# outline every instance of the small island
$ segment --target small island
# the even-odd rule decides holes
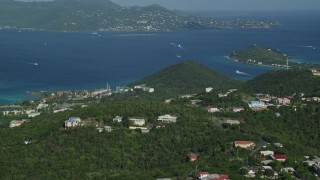
[[[320,65],[316,64],[312,64],[292,61],[294,58],[280,51],[279,49],[267,48],[255,44],[253,45],[248,47],[244,49],[238,50],[240,51],[235,51],[229,55],[229,59],[242,63],[249,64],[264,66],[268,66],[291,69],[297,68],[300,69],[305,69],[309,70],[316,71],[320,70]]]

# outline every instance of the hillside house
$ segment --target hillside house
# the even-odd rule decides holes
[[[219,93],[218,96],[219,98],[226,97],[227,97],[229,93]]]
[[[263,167],[255,166],[250,166],[246,167],[242,167],[241,169],[243,169],[247,171],[247,174],[244,176],[249,177],[255,177],[256,173],[260,171],[262,168]]]
[[[210,92],[214,89],[212,87],[208,87],[204,90],[208,93]]]
[[[25,122],[17,120],[12,120],[10,123],[9,127],[11,128],[20,126],[21,125]]]
[[[145,84],[139,84],[141,85],[136,85],[135,84],[134,89],[142,89],[148,86]]]
[[[295,169],[292,167],[287,167],[283,168],[279,171],[292,174],[295,172]]]
[[[81,124],[81,118],[79,117],[70,117],[69,119],[65,121],[65,129],[76,127],[76,126],[80,126]]]
[[[152,93],[156,90],[153,88],[149,87],[145,87],[141,89],[145,92]]]
[[[28,114],[28,117],[35,117],[40,115],[42,113],[38,112],[36,112]]]
[[[108,125],[104,126],[104,130],[107,132],[112,132],[112,127],[110,126],[106,126]]]
[[[313,159],[312,160],[315,164],[320,165],[320,158],[318,157],[316,157]]]
[[[37,106],[37,110],[39,110],[47,108],[49,105],[47,104],[41,103]]]
[[[272,160],[265,160],[260,162],[262,163],[260,164],[266,165],[264,166],[268,165],[274,161]]]
[[[234,146],[237,147],[248,149],[254,148],[255,147],[255,143],[251,141],[234,141]]]
[[[273,143],[274,146],[280,148],[282,148],[284,146],[280,143]]]
[[[199,154],[194,153],[190,153],[189,155],[188,153],[189,161],[192,161],[190,162],[195,161],[196,161],[199,156]]]
[[[277,104],[281,105],[285,105],[290,104],[291,100],[290,102],[290,99],[286,98],[278,98],[275,100]]]
[[[118,122],[118,123],[122,122],[122,117],[118,116],[117,115],[114,119],[113,117],[113,122]]]
[[[224,174],[209,174],[205,177],[201,178],[198,179],[205,180],[229,180],[229,176]]]
[[[219,112],[219,111],[218,107],[212,106],[207,106],[207,111],[210,113]]]
[[[285,162],[287,159],[288,158],[287,155],[283,154],[273,154],[275,155],[271,155],[271,158],[278,161],[283,162]]]
[[[11,111],[7,110],[9,111],[2,111],[2,113],[4,116],[13,115],[19,115],[23,114],[23,111],[21,110],[9,110]]]
[[[208,177],[209,173],[210,172],[199,172],[198,174],[198,178],[202,180],[203,179],[207,177]]]
[[[234,107],[233,106],[232,111],[238,113],[236,112],[240,112],[244,110],[244,108],[240,107]]]
[[[234,120],[229,119],[221,121],[221,123],[225,124],[234,125],[239,125],[241,122],[238,120]]]
[[[265,151],[260,151],[260,155],[265,156],[269,156],[274,155],[274,151],[267,150]]]
[[[129,121],[133,123],[133,125],[143,126],[146,122],[147,121],[143,118],[136,118],[133,117],[129,118]]]
[[[262,101],[258,100],[253,100],[248,103],[249,107],[253,110],[262,110],[267,109],[267,105]]]
[[[164,116],[159,116],[157,120],[161,122],[168,123],[176,123],[177,121],[177,117],[169,115],[162,115]]]

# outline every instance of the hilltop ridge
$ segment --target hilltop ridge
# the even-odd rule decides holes
[[[233,88],[238,86],[242,83],[227,76],[217,72],[195,61],[183,61],[183,62],[167,67],[157,72],[150,76],[143,78],[132,83],[129,85],[131,86],[139,84],[146,84],[156,89],[155,93],[159,96],[167,96],[188,93],[195,93],[203,90],[207,87],[211,86],[215,89]]]

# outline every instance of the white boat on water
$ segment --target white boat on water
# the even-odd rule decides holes
[[[32,64],[35,66],[37,66],[40,65],[36,62]]]
[[[235,73],[242,75],[251,75],[244,72],[242,72],[238,70],[236,70]]]

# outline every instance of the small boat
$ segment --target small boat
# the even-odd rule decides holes
[[[35,66],[37,66],[40,65],[36,62],[32,64]]]
[[[236,70],[235,73],[242,75],[249,75],[247,76],[251,75],[244,72],[242,72],[238,70]]]
[[[236,70],[235,73],[239,74],[243,74],[244,73],[238,70]]]

